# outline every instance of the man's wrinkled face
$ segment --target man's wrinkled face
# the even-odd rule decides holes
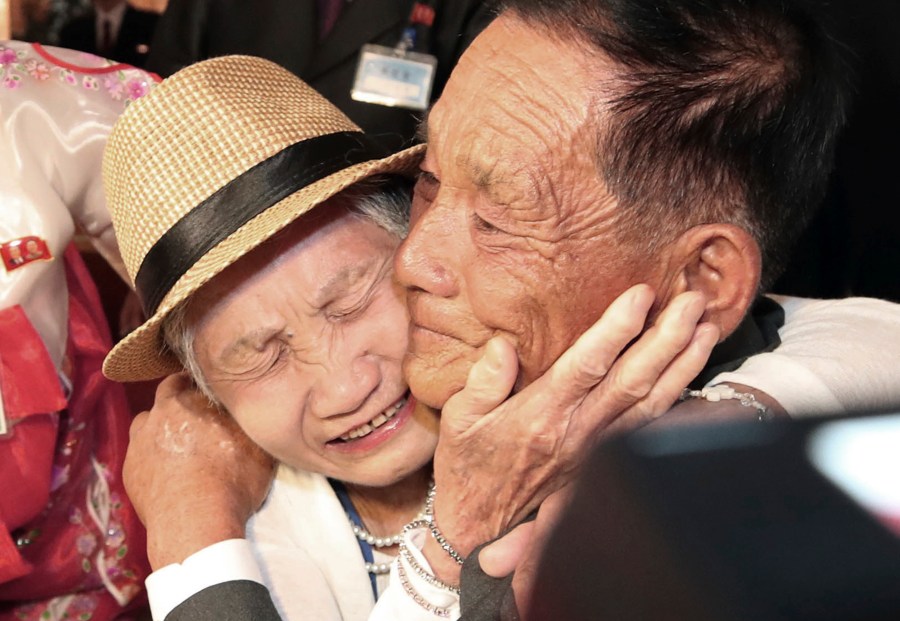
[[[603,62],[589,56],[574,44],[556,40],[507,13],[501,16],[478,37],[459,62],[441,98],[427,118],[428,148],[415,192],[410,234],[397,253],[396,267],[399,280],[407,289],[411,321],[409,350],[403,365],[411,388],[419,399],[437,408],[463,386],[469,369],[490,337],[502,334],[516,345],[521,360],[519,387],[533,381],[599,316],[613,298],[637,281],[651,282],[647,260],[626,251],[616,242],[617,206],[598,175],[595,161],[598,123],[603,123],[598,97],[585,86],[602,83]]]
[[[322,206],[228,268],[193,298],[188,317],[196,326],[194,351],[211,391],[251,439],[281,462],[353,483],[378,486],[392,484],[431,461],[437,438],[437,418],[429,409],[415,405],[400,370],[407,343],[407,318],[402,291],[393,278],[392,259],[399,240],[370,221],[352,215],[340,205]]]

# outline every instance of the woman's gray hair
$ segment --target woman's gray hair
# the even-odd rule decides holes
[[[399,239],[404,239],[408,232],[411,197],[411,182],[403,177],[382,175],[369,178],[358,183],[343,191],[339,196],[346,204],[351,212],[369,220]]]
[[[337,197],[353,215],[370,221],[399,239],[404,239],[407,233],[411,196],[411,182],[403,177],[383,175],[363,180],[340,193]],[[213,393],[200,367],[193,348],[196,323],[189,320],[191,296],[173,308],[163,321],[161,328],[164,344],[179,360],[198,388],[214,405],[220,405]]]
[[[199,390],[206,396],[213,405],[220,405],[209,386],[197,360],[193,345],[195,334],[195,322],[188,321],[188,314],[191,298],[189,297],[180,303],[166,316],[161,326],[161,331],[165,347],[176,356],[190,376]]]

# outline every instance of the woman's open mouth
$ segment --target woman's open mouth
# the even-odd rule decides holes
[[[358,427],[341,436],[339,439],[345,442],[365,437],[395,417],[402,408],[408,402],[408,392],[404,397],[378,415],[369,422]]]

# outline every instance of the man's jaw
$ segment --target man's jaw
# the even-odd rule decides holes
[[[412,393],[419,402],[439,411],[449,397],[464,388],[468,372],[477,356],[477,350],[467,348],[460,352],[459,341],[454,341],[455,347],[447,347],[437,351],[430,350],[418,352],[411,349],[403,359],[403,372]]]

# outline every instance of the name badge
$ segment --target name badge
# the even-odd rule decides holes
[[[417,110],[426,110],[429,104],[437,61],[433,55],[404,51],[384,46],[368,44],[363,46],[351,95],[354,100],[394,107],[399,107]]]

